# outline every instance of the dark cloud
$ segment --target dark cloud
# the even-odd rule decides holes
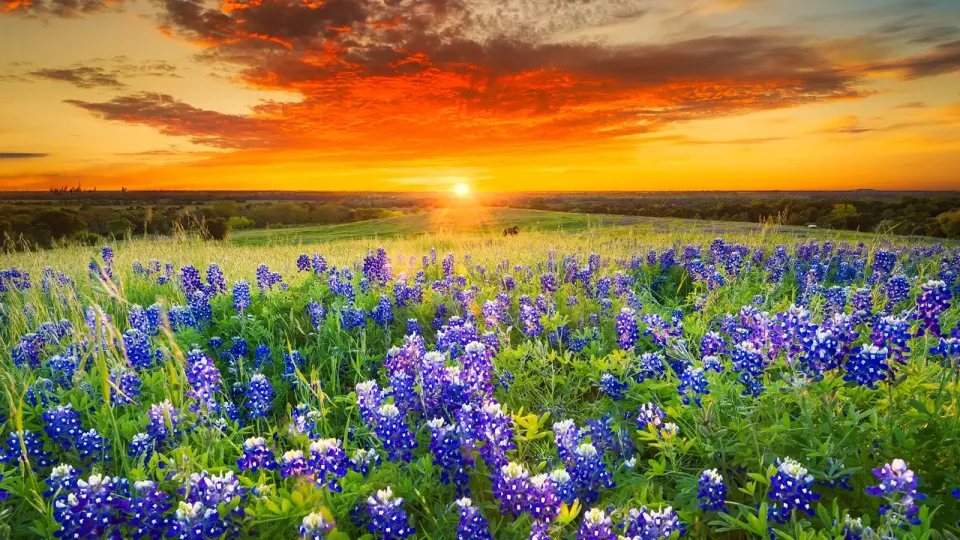
[[[101,68],[97,67],[77,67],[75,68],[51,69],[42,69],[30,72],[32,76],[45,79],[67,82],[81,88],[110,87],[117,88],[125,86],[116,77],[116,75]]]
[[[904,79],[915,79],[948,73],[960,70],[960,40],[947,43],[941,44],[934,47],[926,54],[915,56],[874,64],[867,67],[869,71],[895,71]]]
[[[518,138],[546,146],[572,141],[610,140],[654,131],[672,123],[858,96],[855,76],[835,67],[802,39],[771,34],[709,37],[658,44],[614,45],[576,38],[556,39],[557,34],[642,16],[643,6],[635,0],[469,0],[328,0],[321,2],[286,0],[229,3],[220,8],[199,0],[162,0],[162,30],[204,46],[199,58],[213,67],[239,70],[239,79],[251,87],[299,93],[301,101],[263,103],[245,116],[205,111],[160,94],[127,95],[105,103],[70,101],[106,119],[153,126],[162,132],[223,148],[290,147],[331,151],[363,145],[378,152],[402,151],[394,147],[474,148],[516,145]]]
[[[89,88],[104,87],[121,88],[127,85],[121,79],[145,76],[154,77],[178,77],[175,66],[161,61],[149,61],[141,63],[129,63],[125,57],[117,57],[107,61],[95,59],[89,63],[106,65],[107,67],[88,65],[65,68],[51,68],[36,70],[28,73],[33,77],[66,82],[81,88]]]
[[[226,148],[263,147],[273,145],[280,141],[282,128],[269,121],[199,109],[177,100],[166,94],[144,92],[115,98],[107,102],[96,103],[77,100],[66,100],[66,102],[89,111],[103,119],[150,126],[167,135],[189,137],[194,143]]]
[[[49,155],[46,153],[38,153],[16,152],[0,152],[0,160],[13,159],[27,159],[47,157]]]
[[[122,0],[0,0],[0,14],[4,13],[17,14],[29,16],[49,16],[69,18],[76,17],[107,10],[113,8],[119,9],[122,4]]]

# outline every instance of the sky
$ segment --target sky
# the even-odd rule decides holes
[[[0,0],[0,190],[43,190],[59,186],[105,189],[341,190],[442,191],[461,183],[480,191],[635,190],[960,189],[960,0],[413,0]]]

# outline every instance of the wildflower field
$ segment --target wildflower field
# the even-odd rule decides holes
[[[800,239],[771,229],[746,234],[664,233],[612,227],[575,233],[525,233],[513,238],[478,234],[443,234],[391,240],[351,240],[312,245],[239,246],[194,240],[128,241],[105,246],[0,255],[0,536],[32,538],[418,538],[429,539],[884,538],[955,538],[960,532],[960,416],[958,406],[960,248],[929,242],[864,235]]]

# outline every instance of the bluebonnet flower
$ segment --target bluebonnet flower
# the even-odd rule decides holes
[[[312,442],[309,447],[310,457],[308,461],[309,467],[316,476],[315,483],[319,486],[324,485],[333,492],[341,492],[342,488],[337,482],[346,475],[346,456],[339,439],[328,438]]]
[[[343,306],[340,310],[341,326],[348,331],[351,331],[362,328],[366,322],[366,315],[363,309],[355,306]]]
[[[876,384],[881,381],[886,380],[889,367],[887,363],[888,349],[869,344],[864,344],[860,350],[848,358],[845,364],[846,373],[843,377],[845,381],[854,382],[861,386],[865,386],[871,389],[876,389]]]
[[[409,335],[417,334],[415,335],[422,335],[422,329],[420,324],[418,320],[414,318],[407,319],[406,328],[406,333]]]
[[[112,247],[108,246],[101,247],[101,257],[105,265],[112,266],[113,261],[114,257],[114,251]]]
[[[403,499],[394,497],[391,488],[388,487],[377,492],[375,497],[369,497],[367,503],[370,519],[368,527],[369,532],[385,540],[399,540],[415,534],[415,530],[409,525],[407,514],[402,505]]]
[[[237,311],[241,314],[251,306],[250,286],[245,280],[239,280],[234,283],[233,290],[234,306]]]
[[[660,314],[648,314],[641,317],[641,320],[646,326],[643,334],[651,337],[654,343],[661,347],[666,347],[670,339],[682,336],[683,323],[681,318],[673,317],[669,325]]]
[[[644,383],[646,380],[663,379],[666,375],[665,357],[660,352],[647,352],[640,355],[638,361],[636,379],[638,383]]]
[[[325,259],[322,255],[318,253],[314,253],[311,258],[311,266],[315,274],[321,274],[327,271],[327,263]]]
[[[886,522],[894,528],[898,528],[904,524],[919,525],[922,521],[916,516],[920,509],[916,502],[924,500],[926,496],[918,491],[918,478],[903,459],[894,459],[891,463],[885,464],[882,468],[872,470],[873,474],[879,481],[878,486],[871,486],[866,488],[867,495],[884,498],[887,502],[882,506],[880,511]]]
[[[206,355],[202,350],[196,348],[187,353],[186,364],[186,377],[191,386],[186,395],[198,402],[191,406],[191,411],[216,412],[219,408],[215,395],[221,388],[220,382],[221,377],[218,369],[211,358]]]
[[[540,313],[535,307],[528,304],[520,306],[520,319],[523,327],[523,331],[530,337],[536,337],[542,334],[544,329],[542,324],[540,321]]]
[[[469,386],[468,390],[472,395],[480,397],[491,394],[493,390],[491,383],[493,375],[493,365],[491,355],[486,346],[480,342],[472,341],[464,347],[464,354],[462,358],[464,382]]]
[[[88,431],[81,433],[76,443],[76,448],[81,459],[88,460],[106,461],[110,459],[109,454],[111,447],[106,438],[101,435],[95,428]]]
[[[820,495],[813,492],[814,479],[801,464],[788,457],[778,461],[777,473],[770,477],[771,485],[769,495],[773,502],[769,508],[769,518],[778,523],[785,523],[789,521],[793,510],[798,510],[810,516],[814,514],[811,504],[819,499]]]
[[[71,492],[76,490],[79,476],[79,471],[70,465],[61,463],[53,468],[45,482],[50,488],[42,494],[47,497],[55,495],[59,492]]]
[[[53,382],[48,379],[42,378],[38,378],[34,383],[27,386],[25,396],[27,402],[34,406],[42,406],[46,407],[49,403],[57,403],[60,401],[59,396],[55,391]]]
[[[642,431],[646,431],[652,428],[659,431],[663,424],[663,421],[666,417],[666,413],[651,401],[639,407],[637,419],[638,429]]]
[[[315,331],[319,331],[325,319],[326,311],[324,307],[319,302],[309,302],[306,307],[306,311],[310,316],[312,325]]]
[[[356,384],[357,402],[360,410],[361,416],[365,423],[370,424],[375,423],[377,412],[382,404],[383,397],[382,393],[375,380],[369,380]]]
[[[469,477],[465,472],[466,464],[461,451],[460,439],[458,435],[456,426],[447,423],[441,418],[435,418],[426,422],[431,432],[431,441],[429,447],[434,456],[434,461],[441,469],[441,483],[453,483],[457,488],[459,494],[466,493]]]
[[[585,513],[583,521],[577,535],[577,540],[616,540],[616,536],[613,532],[612,521],[601,508],[592,508]]]
[[[62,527],[58,534],[61,538],[100,538],[109,536],[119,536],[118,526],[122,519],[120,512],[122,505],[116,494],[117,482],[110,477],[92,473],[87,480],[78,480],[74,491],[58,496],[53,505],[53,518]]]
[[[378,304],[371,312],[371,317],[374,321],[377,324],[384,327],[389,326],[393,319],[393,307],[389,296],[385,294],[381,294]]]
[[[704,356],[715,356],[726,352],[727,343],[719,333],[712,331],[705,334],[701,340],[701,354]]]
[[[373,251],[369,251],[363,260],[362,269],[364,276],[369,282],[379,284],[384,284],[392,279],[392,271],[389,259],[383,247],[378,247],[375,253]]]
[[[9,464],[23,463],[28,464],[34,470],[48,467],[52,465],[51,454],[44,450],[44,444],[41,438],[29,430],[11,431],[7,434],[6,448],[0,454],[0,461]]]
[[[911,350],[909,342],[913,337],[910,326],[910,322],[906,316],[900,317],[887,316],[876,319],[870,337],[872,344],[878,347],[889,347],[892,358],[900,363],[904,363],[907,355]]]
[[[258,289],[259,289],[261,294],[272,289],[274,285],[280,285],[284,289],[283,279],[280,273],[272,272],[266,264],[259,264],[256,270],[256,277]]]
[[[493,483],[493,493],[500,502],[501,511],[514,517],[518,517],[527,510],[530,497],[531,487],[528,471],[522,463],[510,462],[501,467],[498,472],[494,474]]]
[[[223,272],[217,263],[210,263],[207,270],[206,279],[208,286],[208,292],[214,295],[224,292],[226,292],[226,284]]]
[[[577,496],[577,488],[570,474],[562,468],[552,470],[549,476],[555,495],[558,501],[571,505]]]
[[[869,527],[864,527],[862,520],[862,518],[852,518],[849,514],[845,514],[841,533],[843,540],[862,540],[870,538],[873,538],[873,530]]]
[[[179,280],[188,298],[199,292],[204,295],[205,289],[201,279],[199,270],[191,265],[186,265],[180,269],[179,276]]]
[[[242,448],[243,450],[243,456],[237,460],[238,469],[242,471],[257,471],[263,469],[271,470],[277,466],[272,448],[268,448],[266,439],[262,437],[250,437],[244,441]]]
[[[54,355],[48,359],[46,366],[50,371],[55,382],[60,385],[68,388],[72,386],[75,373],[78,366],[78,361],[76,356],[70,355]]]
[[[155,448],[156,444],[152,437],[146,433],[138,433],[133,438],[130,445],[128,447],[128,455],[138,460],[142,457],[145,462],[149,461]]]
[[[530,490],[527,511],[531,516],[536,524],[549,524],[560,513],[562,501],[558,493],[557,486],[551,476],[546,474],[541,474],[530,478]]]
[[[923,335],[928,331],[935,337],[940,336],[940,315],[949,308],[952,295],[949,288],[944,281],[931,280],[921,286],[921,293],[917,298],[917,317],[921,323],[917,335]]]
[[[274,396],[274,391],[270,380],[260,373],[256,373],[251,378],[245,393],[247,399],[244,405],[248,410],[247,415],[249,419],[266,418],[267,414],[272,410],[272,403]]]
[[[405,416],[395,405],[388,403],[380,406],[376,414],[376,420],[375,433],[382,443],[390,461],[395,461],[399,460],[408,461],[412,458],[411,450],[417,446],[414,436],[409,430]]]
[[[255,369],[260,369],[266,364],[272,363],[270,359],[271,353],[269,346],[265,344],[261,344],[256,347],[255,351],[255,355],[254,364]]]
[[[150,422],[147,428],[147,432],[155,442],[159,443],[163,442],[169,437],[173,436],[178,433],[178,429],[181,419],[179,411],[173,407],[169,399],[159,403],[151,405],[148,415]]]
[[[841,346],[840,341],[831,329],[817,329],[813,334],[800,337],[800,342],[805,354],[802,360],[808,373],[820,380],[825,372],[838,368],[844,352]]]
[[[470,498],[464,497],[457,500],[456,504],[459,509],[459,520],[457,532],[457,540],[492,540],[488,523],[486,519],[477,507],[474,506]]]
[[[310,256],[305,253],[298,255],[296,262],[297,272],[303,272],[307,271],[311,269],[311,261]]]
[[[26,366],[34,370],[39,369],[41,365],[40,358],[42,352],[47,343],[44,337],[38,333],[29,333],[22,336],[18,343],[11,352],[11,356],[15,366],[19,368]]]
[[[705,377],[703,368],[688,366],[683,373],[679,375],[680,384],[677,388],[678,392],[681,396],[681,400],[685,405],[689,405],[692,400],[698,407],[702,407],[701,396],[709,394],[708,383]]]
[[[699,501],[699,506],[701,510],[710,511],[725,511],[725,502],[727,494],[727,486],[724,484],[722,475],[719,474],[716,469],[709,469],[703,471],[700,475],[698,481],[697,497]]]
[[[234,336],[231,340],[231,345],[228,354],[231,361],[232,362],[238,359],[245,358],[248,352],[248,345],[245,339],[240,336]]]
[[[571,462],[574,458],[574,452],[581,441],[583,435],[581,430],[578,428],[573,420],[568,419],[554,423],[553,428],[555,442],[557,446],[560,459],[564,462]]]
[[[669,506],[654,511],[642,506],[639,510],[635,509],[630,509],[624,523],[625,536],[632,540],[658,540],[668,538],[677,531],[681,537],[685,532],[686,528],[675,511]]]
[[[627,383],[621,382],[610,372],[605,372],[602,376],[600,382],[600,391],[605,395],[616,401],[623,399],[625,390],[627,389],[628,385]]]
[[[321,512],[313,512],[304,517],[299,528],[300,538],[304,540],[321,540],[326,534],[332,530],[335,524],[332,521],[328,521]]]
[[[745,387],[742,395],[751,395],[755,397],[761,395],[764,390],[763,381],[763,374],[765,369],[765,365],[762,354],[756,347],[753,342],[748,341],[744,341],[736,346],[732,354],[732,362],[734,371],[739,373],[741,382]]]
[[[301,450],[291,450],[283,453],[280,466],[281,476],[285,478],[289,477],[306,476],[311,473],[311,469],[308,464],[306,454]]]
[[[132,371],[122,368],[116,368],[111,370],[110,381],[111,385],[110,394],[111,403],[115,405],[121,405],[132,404],[136,398],[140,395],[141,382],[138,376]]]
[[[500,404],[491,398],[479,408],[465,406],[461,407],[460,413],[465,413],[471,410],[476,414],[458,414],[457,418],[461,423],[461,432],[463,436],[463,445],[468,448],[473,447],[478,440],[484,443],[479,449],[480,454],[489,467],[494,469],[507,463],[506,453],[516,448],[513,438],[513,422],[511,417],[505,413]]]
[[[636,319],[636,313],[632,308],[623,307],[616,317],[616,322],[617,338],[619,347],[624,350],[631,350],[636,344],[640,336],[639,329]]]
[[[226,534],[236,536],[246,513],[242,503],[247,491],[239,486],[239,480],[231,470],[219,475],[212,475],[205,470],[200,473],[192,473],[181,491],[185,496],[185,500],[181,501],[175,514],[180,538],[186,540],[200,540],[220,537]],[[226,514],[219,511],[220,504],[231,503],[236,497],[242,501]]]
[[[361,449],[357,449],[354,454],[350,459],[351,469],[365,477],[369,472],[371,465],[379,465],[381,461],[379,454],[373,449],[365,450]]]
[[[59,405],[49,409],[42,414],[42,418],[45,423],[44,430],[54,444],[62,446],[66,449],[70,449],[73,446],[81,432],[81,423],[78,413],[74,411],[71,404]]]
[[[896,304],[908,298],[910,290],[910,282],[905,276],[899,275],[890,278],[886,283],[884,287],[886,295],[888,299],[888,303],[887,310],[891,309]]]
[[[887,250],[881,248],[876,251],[871,268],[876,274],[886,275],[891,273],[896,265],[897,259],[896,254]]]
[[[127,514],[126,523],[129,528],[129,534],[136,539],[148,538],[156,540],[168,535],[173,531],[172,522],[167,514],[171,507],[169,496],[157,490],[155,483],[151,481],[136,481],[130,497],[126,505]]]
[[[609,489],[615,487],[612,476],[606,469],[606,465],[602,460],[602,456],[592,443],[581,443],[574,452],[574,459],[569,472],[585,503],[590,504],[595,503],[599,496],[597,489],[602,488]]]
[[[189,303],[189,310],[192,320],[191,325],[201,331],[212,322],[212,307],[210,304],[210,297],[201,291],[197,291],[188,297]]]
[[[296,372],[304,363],[302,356],[298,350],[293,350],[283,353],[284,363],[284,369],[283,378],[292,384],[296,382],[297,378]]]

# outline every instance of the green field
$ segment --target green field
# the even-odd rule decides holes
[[[342,224],[270,229],[253,229],[232,232],[229,242],[240,245],[310,244],[340,240],[366,239],[385,239],[445,233],[500,233],[505,228],[517,226],[524,232],[569,233],[614,227],[628,227],[637,232],[714,234],[719,235],[759,233],[765,228],[759,224],[684,219],[558,212],[525,209],[476,207],[435,210],[412,215]],[[779,231],[800,238],[810,236],[851,240],[872,238],[873,234],[786,226],[779,226]]]
[[[759,227],[750,224],[655,218],[632,216],[602,215],[505,208],[461,208],[437,210],[411,215],[343,224],[273,229],[256,229],[233,232],[230,239],[234,244],[249,245],[296,243],[307,244],[361,238],[377,238],[381,239],[428,234],[456,232],[461,233],[499,233],[505,228],[517,226],[524,232],[575,232],[598,228],[617,227],[632,227],[659,232],[671,232],[695,229],[700,232],[742,232]]]

